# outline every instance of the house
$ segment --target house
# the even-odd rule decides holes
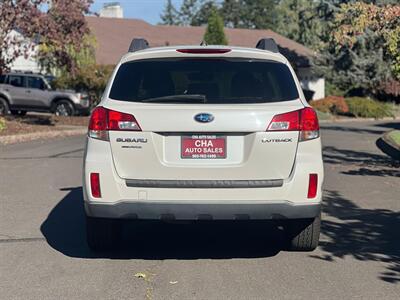
[[[201,43],[206,27],[178,26],[152,25],[142,20],[106,17],[101,17],[87,16],[87,21],[92,33],[95,37],[97,42],[96,51],[96,59],[98,64],[116,64],[124,53],[125,54],[133,37],[141,37],[147,39],[151,47],[171,45],[195,45]],[[263,30],[241,29],[225,28],[225,33],[228,39],[230,45],[248,47],[254,47],[261,38],[274,38],[280,49],[280,52],[287,57],[294,67],[303,88],[310,99],[317,99],[324,98],[325,83],[324,78],[315,76],[309,60],[316,55],[312,50],[296,42],[274,32],[270,30]]]
[[[40,71],[40,67],[37,61],[36,54],[38,50],[38,45],[36,41],[32,41],[28,39],[24,38],[22,34],[16,30],[12,30],[8,35],[7,38],[11,40],[16,40],[21,41],[23,46],[25,46],[30,49],[25,55],[21,55],[16,58],[12,64],[11,69],[17,71],[29,71],[35,73]],[[11,55],[11,51],[14,49],[10,49],[8,55],[12,56]]]
[[[114,65],[118,62],[122,55],[126,53],[132,38],[137,37],[142,37],[148,40],[151,47],[171,45],[195,45],[201,43],[206,27],[176,26],[152,25],[142,20],[136,19],[127,19],[123,18],[123,12],[113,4],[103,8],[101,14],[104,17],[87,16],[86,19],[90,29],[96,40],[96,60],[98,64]],[[263,30],[241,29],[225,28],[225,32],[230,45],[248,47],[254,47],[261,38],[273,38],[277,43],[281,53],[287,57],[294,67],[307,99],[320,99],[325,97],[325,82],[323,77],[319,77],[314,74],[312,66],[310,62],[311,58],[316,55],[312,50],[296,42],[274,32],[270,30]],[[40,68],[35,57],[39,46],[35,45],[26,57],[22,56],[16,59],[11,67],[12,70],[39,72]],[[16,30],[11,33],[16,35],[20,38],[24,38]]]

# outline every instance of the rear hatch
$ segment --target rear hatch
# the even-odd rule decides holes
[[[109,136],[115,168],[120,177],[128,179],[181,180],[255,180],[284,179],[289,177],[295,161],[299,131],[266,131],[274,116],[304,108],[299,98],[298,92],[289,68],[285,64],[266,60],[230,59],[214,58],[174,59],[141,60],[122,64],[115,77],[109,96],[109,100],[104,103],[105,108],[133,116],[139,130],[111,130]]]

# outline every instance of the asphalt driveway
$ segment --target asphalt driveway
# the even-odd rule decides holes
[[[323,231],[319,248],[312,253],[293,253],[282,250],[282,232],[268,223],[242,223],[232,222],[193,224],[140,223],[137,227],[130,223],[125,228],[122,250],[96,256],[86,247],[81,189],[81,172],[84,141],[83,136],[26,143],[0,147],[0,299],[310,299],[400,299],[400,167],[376,147],[376,141],[383,132],[400,125],[388,122],[327,124],[322,125],[326,177],[324,186]],[[145,274],[146,278],[136,278],[138,272]]]

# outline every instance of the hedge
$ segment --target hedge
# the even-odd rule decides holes
[[[385,117],[394,117],[393,109],[391,104],[387,103],[380,102],[369,98],[355,97],[350,98],[346,98],[346,102],[348,106],[350,114],[356,117],[367,118],[373,118],[377,119]]]
[[[344,98],[345,97],[335,96],[328,96],[328,97],[318,100],[310,101],[310,105],[315,109],[318,111],[326,113],[339,114],[345,114],[349,112],[349,108]]]

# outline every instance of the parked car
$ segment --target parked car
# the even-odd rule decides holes
[[[116,244],[121,229],[121,219],[184,220],[273,220],[282,224],[290,250],[310,251],[317,247],[320,232],[323,167],[318,119],[314,110],[308,105],[295,74],[287,59],[280,54],[274,40],[262,39],[256,49],[221,46],[187,46],[154,48],[146,49],[147,42],[141,39],[132,41],[131,52],[121,58],[100,102],[91,115],[84,158],[84,173],[83,180],[88,244],[94,251],[109,248]]]
[[[17,115],[25,115],[27,111],[50,112],[62,116],[71,116],[80,113],[89,113],[89,97],[83,93],[78,93],[74,91],[64,90],[53,90],[44,76],[39,74],[15,72],[0,76],[0,115],[11,113]]]

